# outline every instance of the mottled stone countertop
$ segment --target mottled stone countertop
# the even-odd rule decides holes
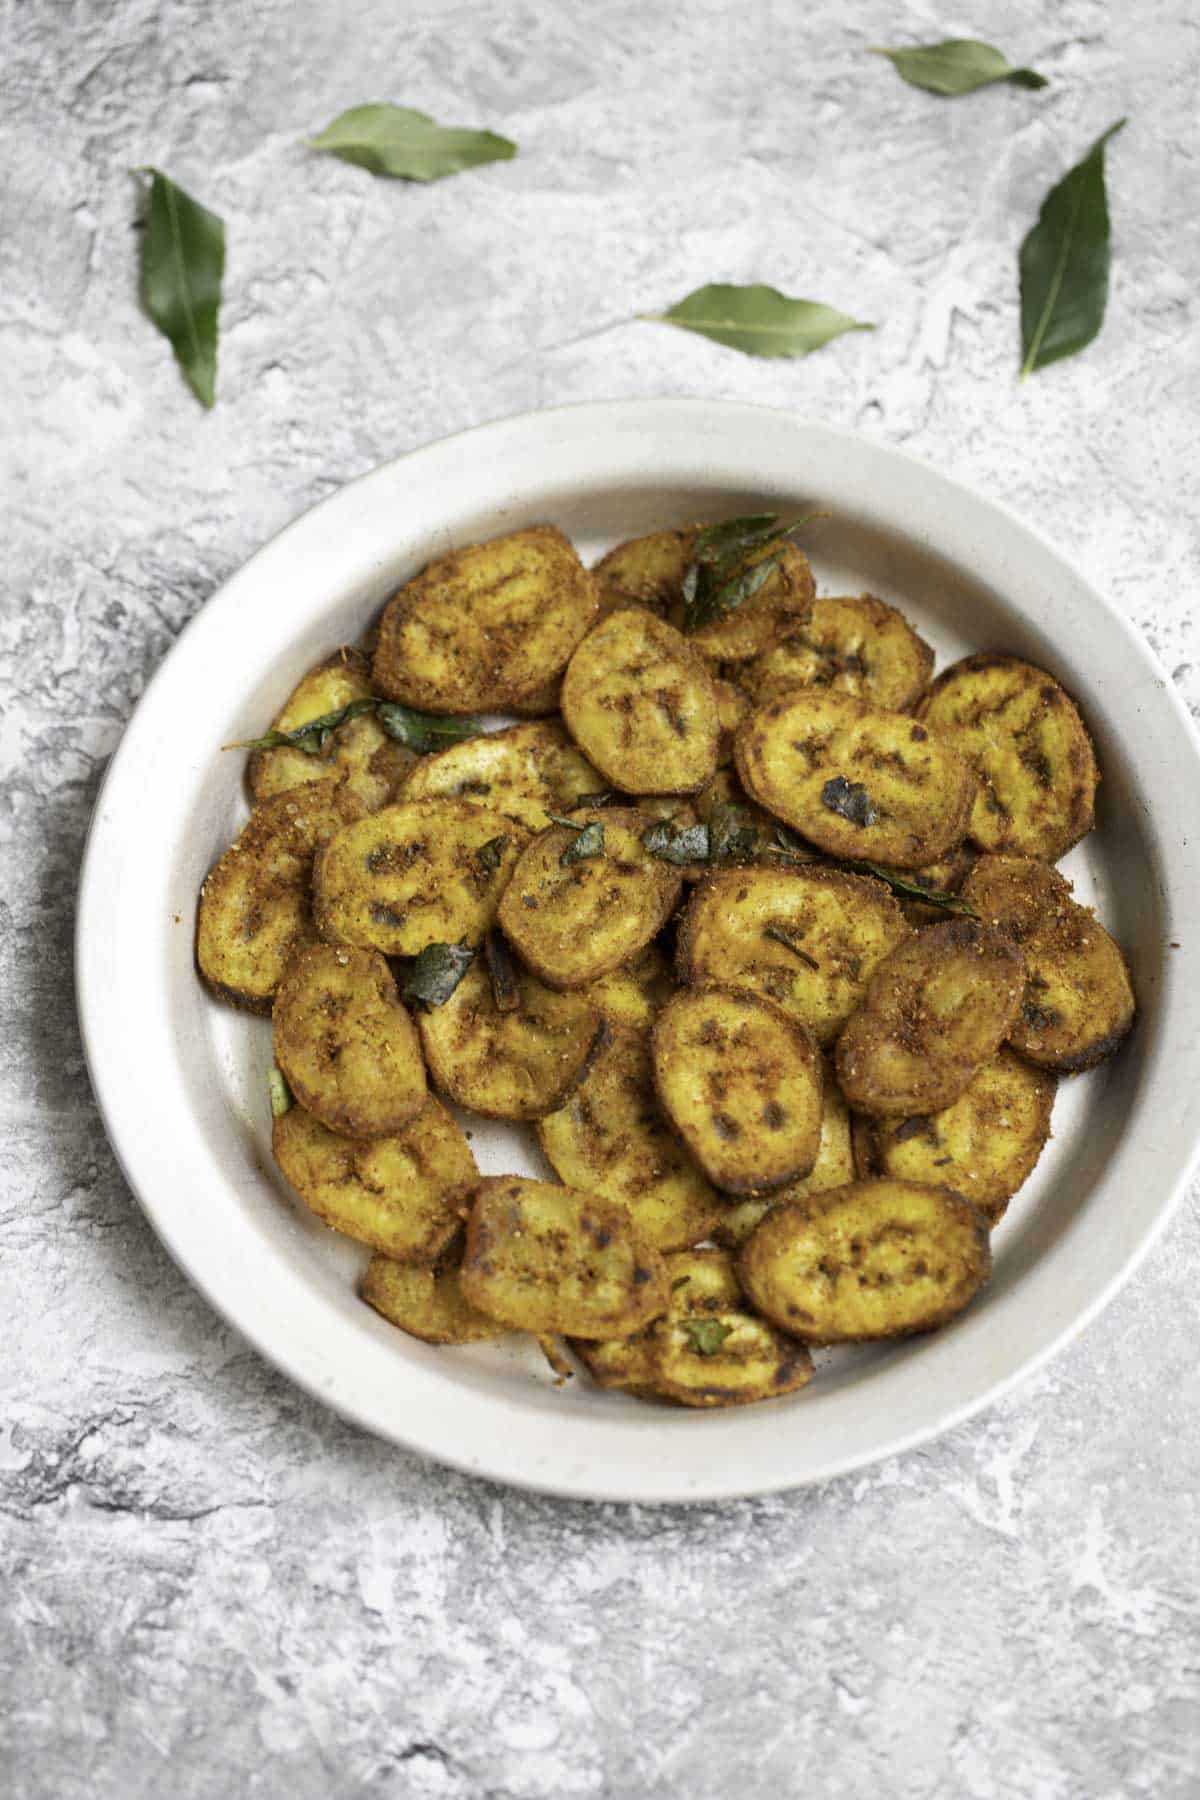
[[[288,1385],[227,1329],[167,1259],[124,1184],[91,1101],[77,1033],[70,966],[75,877],[97,783],[144,684],[185,621],[258,544],[291,517],[380,460],[479,420],[571,400],[673,392],[766,401],[905,446],[1011,504],[1053,537],[1131,618],[1197,711],[1200,34],[1186,0],[958,6],[645,0],[353,0],[224,6],[189,0],[8,1],[0,9],[0,307],[4,521],[0,1105],[0,1395],[0,1788],[11,1800],[407,1796],[455,1800],[970,1796],[977,1800],[1161,1800],[1200,1793],[1198,1241],[1189,1204],[1103,1319],[1004,1403],[924,1449],[820,1488],[757,1502],[660,1510],[557,1503],[452,1474],[367,1438]],[[1083,356],[1016,386],[1015,250],[1050,181],[1119,114],[1131,120],[1109,155],[1116,277],[1104,334]],[[218,407],[201,412],[136,304],[135,164],[158,163],[227,219],[229,248]],[[521,158],[428,187],[388,185],[297,142],[350,103],[388,97],[517,138]],[[630,321],[710,279],[767,280],[881,322],[800,363],[755,362],[686,334]],[[1002,87],[951,103],[909,89],[864,47],[953,33],[990,37],[1052,78],[1042,95]]]

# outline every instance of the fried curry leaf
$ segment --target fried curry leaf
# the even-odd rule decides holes
[[[268,1073],[268,1090],[271,1113],[274,1118],[281,1117],[289,1111],[294,1103],[292,1092],[284,1074],[277,1064],[272,1066]]]
[[[517,144],[490,131],[441,126],[421,111],[388,103],[360,104],[340,114],[315,138],[308,141],[308,148],[333,154],[376,175],[428,183],[485,163],[512,159],[517,153]]]
[[[849,872],[870,876],[882,882],[899,898],[919,902],[946,912],[974,918],[979,916],[971,905],[957,896],[939,890],[923,887],[915,877],[901,874],[869,860],[859,859],[835,859],[834,865]]]
[[[1046,79],[1029,68],[1013,68],[1001,51],[986,42],[968,39],[951,39],[932,44],[894,49],[875,46],[872,52],[888,58],[905,81],[915,87],[944,96],[955,97],[1001,82],[1027,89],[1040,89],[1048,85]]]
[[[395,702],[368,697],[361,698],[290,731],[271,730],[261,737],[223,746],[227,749],[262,750],[285,747],[299,750],[310,755],[319,754],[334,731],[351,719],[373,712],[384,731],[395,740],[420,753],[431,752],[479,733],[482,728],[478,720],[470,718],[448,717],[420,712]]]
[[[795,941],[794,937],[784,928],[774,924],[768,924],[764,929],[763,935],[782,944],[800,960],[815,971],[819,971],[821,965],[814,957]]]
[[[506,835],[498,835],[479,845],[474,854],[477,865],[486,873],[493,873],[501,864],[508,839]]]
[[[1022,350],[1021,377],[1080,351],[1098,335],[1103,322],[1108,297],[1110,262],[1110,226],[1105,179],[1105,146],[1126,122],[1122,118],[1103,134],[1084,157],[1050,190],[1042,204],[1038,220],[1022,242],[1019,259]]]
[[[657,820],[642,833],[640,841],[645,849],[657,859],[675,866],[682,866],[707,861],[711,858],[709,828],[704,822],[675,829],[669,819]]]
[[[484,948],[496,1009],[502,1013],[509,1013],[518,1009],[520,1003],[515,962],[502,933],[494,927],[485,938]]]
[[[149,317],[170,342],[180,368],[199,401],[208,409],[215,404],[218,326],[225,258],[224,223],[154,167],[139,171],[152,177],[149,202],[141,248],[140,286],[142,302]]]
[[[682,1327],[689,1340],[690,1346],[699,1355],[707,1357],[719,1353],[727,1337],[731,1335],[734,1328],[718,1319],[700,1317],[682,1320]]]
[[[781,523],[778,515],[758,515],[709,527],[697,535],[682,585],[683,631],[689,635],[737,608],[762,587],[780,561],[782,548],[802,525],[826,514],[813,509]]]
[[[605,845],[605,835],[603,822],[595,821],[583,826],[575,826],[576,836],[561,853],[559,859],[560,866],[567,867],[579,861],[603,854]]]
[[[716,864],[732,863],[751,860],[765,848],[762,830],[749,811],[733,802],[721,802],[712,807],[708,823],[711,861]]]
[[[646,320],[670,324],[751,355],[767,358],[799,358],[807,355],[846,332],[875,329],[872,323],[858,321],[827,305],[803,299],[790,298],[769,285],[708,284],[692,292],[665,313],[639,315]]]
[[[475,959],[476,952],[463,940],[456,944],[437,942],[425,946],[414,960],[401,992],[402,999],[409,1004],[419,1004],[429,1008],[441,1006],[450,998]]]
[[[825,782],[821,793],[822,805],[850,822],[861,827],[868,827],[875,823],[878,815],[866,787],[862,784],[848,781],[844,776],[838,775]]]

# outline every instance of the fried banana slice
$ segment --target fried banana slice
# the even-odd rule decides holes
[[[375,811],[395,798],[410,769],[419,760],[414,752],[390,738],[372,716],[362,715],[346,721],[332,732],[320,751],[312,755],[290,745],[254,751],[247,761],[247,784],[254,803],[318,780],[345,780],[367,811]],[[291,732],[374,694],[366,657],[359,650],[344,648],[306,674],[272,722],[272,729]]]
[[[320,845],[360,815],[359,802],[333,782],[322,782],[281,794],[255,808],[234,844],[222,856],[201,885],[197,909],[196,958],[201,976],[218,996],[254,1013],[268,1014],[288,962],[299,949],[315,940],[311,895],[314,860]]]
[[[660,1250],[685,1249],[709,1235],[726,1209],[702,1171],[694,1163],[661,1110],[655,1090],[647,1035],[621,1030],[599,1050],[584,1079],[562,1108],[537,1123],[538,1144],[565,1185],[625,1204],[643,1240]]]
[[[372,672],[375,685],[387,696],[419,708],[447,714],[505,711],[518,702],[539,698],[561,671],[597,616],[595,585],[566,537],[554,526],[538,525],[468,547],[433,561],[390,600],[382,616]]]
[[[716,696],[705,664],[676,629],[643,609],[624,609],[608,614],[579,645],[569,663],[562,687],[562,711],[570,732],[591,762],[615,785],[632,794],[679,794],[697,791],[716,770],[720,737],[720,720]]]
[[[676,988],[670,963],[655,943],[649,943],[627,963],[590,983],[581,992],[597,1008],[611,1029],[637,1033],[648,1032],[655,1016]]]
[[[822,1106],[821,1063],[815,1041],[806,1028],[758,992],[713,984],[691,987],[676,994],[655,1020],[652,1036],[655,1087],[665,1112],[708,1179],[725,1192],[741,1194],[767,1191],[810,1172],[819,1148]]]
[[[371,1259],[359,1289],[361,1298],[390,1323],[416,1338],[438,1345],[458,1345],[498,1338],[506,1334],[508,1328],[472,1306],[461,1292],[459,1263],[448,1259],[437,1267],[399,1263],[380,1253]]]
[[[304,950],[290,962],[275,998],[273,1012],[275,1058],[300,1104],[330,1130],[356,1139],[398,1133],[422,1110],[426,1100],[425,1070],[417,1029],[399,997],[388,963],[377,952],[318,943]]]
[[[822,1056],[822,1111],[820,1140],[815,1162],[809,1173],[764,1196],[747,1198],[725,1208],[711,1235],[725,1249],[737,1250],[773,1205],[843,1185],[854,1179],[856,1171],[850,1113],[836,1080],[831,1060]]]
[[[361,1141],[333,1133],[298,1104],[273,1120],[273,1156],[285,1177],[308,1207],[329,1226],[402,1262],[432,1262],[446,1249],[461,1226],[461,1189],[477,1177],[476,1163],[460,1127],[436,1098],[430,1097],[418,1115],[400,1133]]]
[[[760,704],[799,686],[829,687],[891,712],[907,712],[924,693],[934,666],[934,653],[896,609],[868,593],[861,596],[816,599],[809,622],[767,648],[746,671],[746,683]]]
[[[699,1249],[665,1257],[671,1289],[667,1314],[630,1339],[575,1343],[574,1348],[598,1385],[703,1409],[748,1403],[799,1390],[812,1378],[812,1362],[806,1347],[748,1312],[731,1257],[721,1250]]]
[[[605,555],[593,568],[602,614],[628,607],[643,607],[664,618],[678,604],[696,533],[695,526],[682,529],[659,531],[621,543]]]
[[[770,557],[776,565],[761,587],[734,609],[725,612],[710,623],[688,634],[687,641],[708,660],[715,663],[746,663],[762,654],[775,639],[801,628],[812,615],[815,587],[807,557],[793,544],[772,545],[746,558],[745,568]]]
[[[861,1181],[798,1201],[774,1206],[742,1247],[737,1264],[740,1279],[753,1305],[779,1328],[813,1343],[826,1344],[874,1340],[933,1330],[961,1312],[990,1274],[991,1262],[987,1222],[973,1205],[947,1187],[890,1180]]]
[[[826,689],[801,687],[760,706],[743,723],[734,748],[738,773],[749,796],[830,855],[877,861],[902,869],[923,867],[949,852],[964,835],[977,784],[971,768],[947,741],[911,718]]]
[[[897,903],[881,882],[823,867],[784,869],[756,866],[719,871],[698,885],[684,913],[678,941],[677,968],[681,981],[690,986],[721,980],[765,995],[811,1031],[819,1044],[829,1043],[858,1004],[876,967],[910,932]]]
[[[629,1336],[667,1308],[669,1289],[663,1257],[641,1240],[624,1206],[567,1188],[513,1176],[483,1178],[476,1186],[468,1222],[460,1285],[468,1301],[500,1322],[541,1335],[552,1333],[588,1339]]]
[[[1091,740],[1073,701],[1051,675],[1010,655],[980,654],[965,658],[940,674],[920,708],[920,717],[971,764],[979,780],[970,818],[970,835],[984,851],[1058,860],[1093,827],[1095,794],[1099,776]]]
[[[499,1009],[485,958],[478,956],[445,1002],[419,1014],[418,1026],[430,1073],[437,1086],[459,1104],[485,1117],[519,1120],[536,1119],[558,1108],[582,1079],[606,1029],[598,1010],[581,994],[555,992],[524,969],[513,966],[517,1001],[510,1011]]]
[[[1114,1054],[1134,1022],[1136,1002],[1124,954],[1090,910],[1073,900],[1071,884],[1059,872],[1036,860],[986,855],[982,856],[964,885],[963,894],[984,921],[1006,934],[1024,952],[1026,980],[1019,1013],[1007,1039],[1014,1049],[1035,1064],[1064,1073],[1092,1068]]]
[[[1057,1079],[1004,1047],[978,1070],[968,1085],[950,1106],[935,1114],[883,1121],[860,1116],[854,1120],[854,1155],[860,1177],[884,1177],[949,1186],[976,1205],[991,1227],[999,1222],[1011,1198],[1031,1174],[1049,1135]]]
[[[328,942],[357,945],[397,956],[415,956],[430,943],[478,942],[493,923],[501,895],[528,835],[505,814],[449,798],[398,803],[339,831],[325,847],[315,866],[314,910],[320,935]]]
[[[717,702],[720,733],[718,751],[718,767],[724,770],[732,764],[736,734],[746,716],[752,710],[753,702],[750,695],[742,686],[723,676],[713,676],[712,685]]]
[[[640,841],[649,821],[635,809],[607,808],[575,811],[572,826],[553,825],[533,839],[520,856],[499,906],[499,924],[525,963],[548,985],[562,989],[581,988],[630,961],[658,932],[674,908],[682,887],[678,872],[649,853]],[[600,827],[592,839],[582,836],[593,827]]]
[[[444,751],[420,759],[405,783],[403,799],[409,801],[446,797],[464,799],[510,817],[527,830],[536,832],[545,826],[548,813],[562,813],[585,803],[588,796],[603,791],[608,785],[577,748],[561,722],[545,720],[472,737]]]
[[[835,1060],[838,1081],[851,1107],[879,1118],[901,1118],[940,1111],[956,1099],[982,1064],[995,1054],[1019,1014],[1026,970],[1021,950],[1003,932],[970,919],[954,919],[925,929],[897,948],[874,972],[861,1004],[844,1025],[837,1041]]]

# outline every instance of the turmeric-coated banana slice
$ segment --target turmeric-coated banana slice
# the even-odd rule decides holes
[[[317,943],[300,952],[288,966],[273,1004],[274,1055],[299,1103],[330,1130],[352,1137],[372,1137],[399,1132],[422,1110],[426,1100],[425,1070],[417,1029],[399,997],[388,963],[376,951]]]
[[[718,752],[718,769],[727,769],[733,762],[736,733],[754,705],[749,692],[736,682],[725,676],[712,676],[712,684],[717,703],[720,733]]]
[[[675,989],[674,975],[668,960],[655,943],[649,943],[628,962],[591,982],[581,992],[599,1011],[612,1031],[647,1033],[655,1016]]]
[[[890,864],[902,869],[923,867],[951,850],[964,836],[976,786],[974,772],[951,745],[922,723],[828,689],[800,687],[760,706],[743,722],[735,746],[737,769],[749,796],[828,854]]]
[[[828,1043],[857,1005],[876,966],[910,933],[897,902],[879,881],[820,866],[791,869],[755,865],[714,873],[697,886],[682,917],[676,964],[681,981],[689,985],[723,981],[761,993],[809,1028],[819,1043]]]
[[[508,1328],[471,1305],[461,1290],[459,1261],[450,1254],[437,1266],[422,1266],[395,1261],[380,1253],[371,1259],[360,1286],[360,1297],[386,1320],[415,1338],[438,1345],[460,1345],[505,1336]]]
[[[541,699],[593,622],[598,608],[594,584],[568,540],[557,528],[541,524],[462,549],[431,563],[391,599],[382,616],[372,672],[374,683],[385,695],[418,708],[448,714],[503,712],[517,702]]]
[[[311,901],[314,858],[320,846],[362,812],[358,802],[335,782],[321,782],[280,794],[256,807],[236,840],[211,870],[201,886],[197,912],[196,955],[199,972],[216,995],[250,1011],[267,1014],[291,956],[316,938]]]
[[[712,1232],[727,1209],[664,1115],[655,1091],[650,1047],[646,1035],[619,1029],[597,1054],[584,1079],[560,1109],[540,1119],[537,1129],[539,1144],[558,1176],[569,1186],[625,1204],[644,1240],[662,1251],[693,1246]]]
[[[822,1113],[820,1139],[816,1159],[809,1173],[766,1195],[745,1198],[725,1208],[712,1233],[717,1243],[730,1250],[738,1248],[773,1205],[843,1185],[854,1179],[856,1171],[850,1112],[836,1080],[831,1060],[822,1056]]]
[[[981,653],[962,660],[940,674],[920,708],[920,718],[964,755],[978,776],[978,789],[970,817],[970,835],[983,850],[1056,861],[1092,828],[1098,772],[1090,737],[1072,700],[1050,674],[1015,657]]]
[[[854,1155],[859,1176],[880,1176],[949,1186],[976,1205],[992,1227],[1001,1219],[1009,1201],[1032,1172],[1048,1138],[1057,1079],[1003,1047],[979,1069],[957,1099],[939,1113],[884,1120],[859,1115],[854,1122]]]
[[[328,1225],[401,1261],[431,1262],[449,1245],[462,1222],[458,1204],[462,1186],[477,1177],[474,1158],[459,1125],[435,1097],[430,1097],[418,1115],[400,1133],[358,1141],[330,1131],[300,1105],[294,1105],[273,1121],[273,1153],[282,1173],[307,1206]]]
[[[809,622],[767,648],[747,670],[745,681],[760,703],[799,686],[828,687],[893,712],[907,712],[924,694],[934,665],[934,653],[896,609],[868,593],[858,597],[834,597],[815,600]]]
[[[583,995],[550,990],[523,968],[513,967],[514,1003],[501,1009],[485,957],[479,955],[444,1003],[419,1013],[418,1026],[430,1073],[437,1086],[457,1103],[485,1117],[521,1120],[538,1118],[558,1108],[582,1078],[601,1041],[605,1026],[599,1012]]]
[[[409,801],[447,797],[466,800],[504,814],[532,832],[544,828],[548,812],[561,813],[587,803],[588,796],[605,790],[607,783],[580,752],[559,721],[541,720],[492,733],[476,735],[436,754],[419,759],[406,780],[402,799]]]
[[[761,586],[734,607],[719,613],[715,618],[688,632],[688,642],[707,659],[714,663],[744,664],[761,655],[774,640],[803,626],[812,614],[815,585],[807,557],[792,543],[770,545],[746,557],[744,568],[752,569],[756,563],[767,562],[772,566]],[[680,615],[686,632],[688,625],[685,607]]]
[[[430,943],[478,942],[493,923],[500,897],[527,838],[526,831],[505,814],[458,799],[448,798],[397,803],[338,832],[322,851],[315,870],[315,912],[320,935],[329,942],[353,944],[398,956],[415,956]]]
[[[346,782],[366,811],[375,811],[395,798],[410,769],[418,760],[414,752],[389,737],[370,713],[349,718],[332,731],[320,750],[311,754],[292,745],[254,751],[247,761],[247,785],[255,803],[315,781],[332,779]],[[374,695],[367,659],[360,650],[343,648],[304,676],[272,723],[273,730],[291,732]]]
[[[662,1256],[642,1241],[625,1207],[573,1189],[513,1176],[480,1179],[474,1190],[461,1275],[462,1291],[470,1303],[505,1324],[540,1335],[551,1333],[583,1338],[627,1337],[666,1309],[670,1293]]]
[[[838,1081],[852,1109],[885,1119],[940,1111],[960,1095],[979,1067],[997,1051],[1019,1014],[1026,966],[1020,949],[999,930],[970,919],[953,919],[921,931],[897,948],[873,973],[862,1002],[842,1028],[835,1050]]]
[[[774,1206],[744,1244],[738,1259],[738,1274],[754,1307],[781,1329],[813,1343],[828,1344],[882,1339],[930,1330],[947,1322],[964,1308],[990,1274],[991,1262],[987,1221],[971,1203],[947,1187],[888,1179],[860,1181],[798,1201]]]
[[[776,1188],[811,1171],[819,1147],[822,1106],[821,1062],[815,1041],[806,1028],[756,991],[710,984],[679,991],[656,1018],[652,1033],[655,1086],[665,1111],[699,1166],[716,1186],[729,1193],[754,1193]]]
[[[722,1407],[768,1399],[803,1388],[812,1377],[812,1362],[806,1347],[749,1312],[732,1260],[723,1250],[701,1248],[665,1257],[670,1288],[669,1306],[663,1316],[631,1338],[575,1343],[574,1348],[598,1385],[698,1408]]]
[[[1006,934],[1024,952],[1025,985],[1019,1012],[1007,1041],[1023,1056],[1043,1067],[1069,1073],[1092,1067],[1113,1055],[1133,1024],[1137,1004],[1122,951],[1090,910],[1073,899],[1071,885],[1059,872],[1038,860],[988,855],[981,857],[964,885],[963,895],[987,923]]]
[[[499,906],[499,924],[525,963],[547,984],[562,989],[582,987],[629,962],[658,932],[674,908],[681,889],[679,872],[647,851],[641,839],[651,821],[634,809],[603,808],[573,812],[570,824],[552,825],[531,841],[518,860]]]
[[[569,730],[586,756],[615,786],[630,794],[668,794],[696,792],[717,769],[721,722],[716,695],[704,662],[678,631],[646,610],[627,608],[608,614],[585,638],[571,658],[562,687],[562,710]]]
[[[678,602],[691,556],[696,527],[657,531],[619,544],[594,566],[593,573],[597,585],[602,613],[637,605],[665,617]]]

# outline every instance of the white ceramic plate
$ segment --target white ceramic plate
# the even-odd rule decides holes
[[[170,1252],[217,1309],[294,1381],[373,1432],[468,1471],[565,1496],[644,1501],[710,1499],[772,1491],[834,1475],[915,1444],[967,1417],[1052,1354],[1105,1304],[1147,1249],[1185,1183],[1200,1134],[1200,942],[1188,903],[1200,834],[1200,754],[1184,710],[1139,637],[1046,541],[1008,513],[901,453],[769,409],[667,399],[574,407],[485,426],[402,458],[355,482],[284,530],[202,608],[149,686],[114,758],[96,808],[82,877],[77,946],[78,999],[92,1081],[126,1177]],[[354,1296],[365,1252],[324,1230],[288,1193],[271,1165],[266,1078],[271,1026],[213,1004],[193,969],[194,900],[202,877],[243,818],[242,758],[218,750],[261,729],[304,669],[337,644],[356,638],[390,592],[438,552],[537,520],[558,523],[588,559],[624,536],[701,516],[795,508],[804,502],[835,514],[812,538],[820,592],[869,590],[900,604],[945,660],[974,649],[1007,648],[1051,669],[1083,705],[1104,773],[1097,828],[1064,867],[1129,952],[1142,1011],[1134,1036],[1110,1067],[1061,1086],[1050,1147],[997,1233],[993,1281],[960,1321],[930,1338],[827,1355],[807,1392],[766,1405],[711,1414],[652,1407],[576,1380],[559,1390],[535,1355],[506,1345],[437,1350],[391,1329]],[[542,1170],[518,1132],[475,1125],[475,1148],[486,1171]]]

